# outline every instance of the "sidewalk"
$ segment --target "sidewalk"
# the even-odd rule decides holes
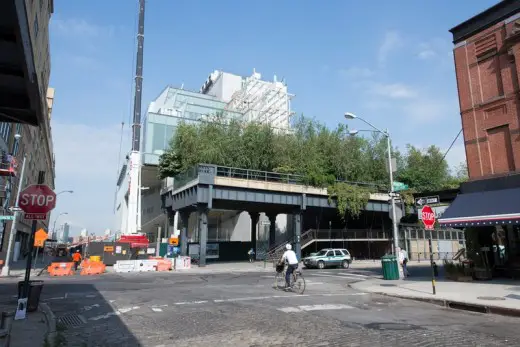
[[[368,280],[350,284],[349,287],[360,291],[377,294],[423,301],[439,304],[451,308],[457,308],[480,312],[520,316],[520,281],[506,280],[481,281],[465,282],[455,282],[442,279],[437,279],[436,284],[436,295],[432,295],[432,283],[430,277],[411,277],[405,280],[386,281],[379,278],[375,278]]]
[[[56,321],[54,316],[47,304],[40,304],[39,309],[35,312],[27,313],[26,320],[14,320],[14,315],[10,332],[10,347],[23,346],[45,346],[46,340],[52,347],[56,332]],[[13,312],[16,308],[16,302],[8,306],[2,305],[1,307],[2,311],[9,311]],[[5,340],[0,338],[0,345],[4,346]]]

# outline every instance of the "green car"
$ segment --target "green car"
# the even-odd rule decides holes
[[[345,249],[324,249],[319,252],[310,255],[302,260],[306,268],[316,268],[323,269],[327,267],[338,267],[349,268],[351,261],[351,257],[349,252]]]

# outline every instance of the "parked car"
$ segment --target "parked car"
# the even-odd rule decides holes
[[[320,252],[312,254],[302,260],[306,268],[316,268],[323,269],[327,267],[338,267],[349,268],[351,262],[352,262],[350,254],[347,249],[322,249]]]

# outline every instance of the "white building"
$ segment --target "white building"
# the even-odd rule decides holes
[[[59,233],[58,242],[63,243],[67,243],[69,239],[70,226],[68,223],[64,223]]]
[[[198,92],[167,86],[156,99],[150,103],[143,121],[143,129],[141,146],[142,164],[140,175],[141,195],[137,231],[145,233],[152,242],[157,238],[158,226],[162,228],[163,238],[168,227],[167,219],[161,208],[160,190],[163,183],[157,179],[157,167],[160,155],[169,148],[169,143],[179,122],[197,122],[210,119],[213,115],[221,114],[227,118],[269,124],[275,128],[284,131],[289,131],[291,115],[290,102],[293,95],[288,93],[287,85],[274,77],[272,82],[261,80],[261,75],[255,71],[248,78],[221,71],[213,71]],[[250,241],[250,218],[248,212],[212,210],[209,216],[210,227],[208,236],[210,241]],[[128,157],[118,176],[115,212],[116,218],[116,234],[123,233],[127,230],[129,183]],[[277,218],[279,230],[286,230],[287,217],[280,214]],[[192,215],[188,229],[194,231],[187,237],[196,240],[196,224]],[[177,221],[175,223],[174,234],[178,233]],[[265,221],[266,217],[261,215],[260,222]]]
[[[83,238],[86,238],[88,235],[88,230],[84,228],[84,230],[83,228],[80,232],[80,236]]]

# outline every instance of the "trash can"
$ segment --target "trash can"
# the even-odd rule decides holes
[[[399,278],[399,269],[398,264],[397,257],[393,255],[387,255],[380,258],[382,259],[382,263],[383,279],[386,280],[398,280]]]
[[[38,280],[29,281],[29,288],[27,306],[27,312],[35,312],[38,308],[41,292],[44,285],[44,281]],[[19,300],[22,296],[24,281],[18,281],[18,296]]]

